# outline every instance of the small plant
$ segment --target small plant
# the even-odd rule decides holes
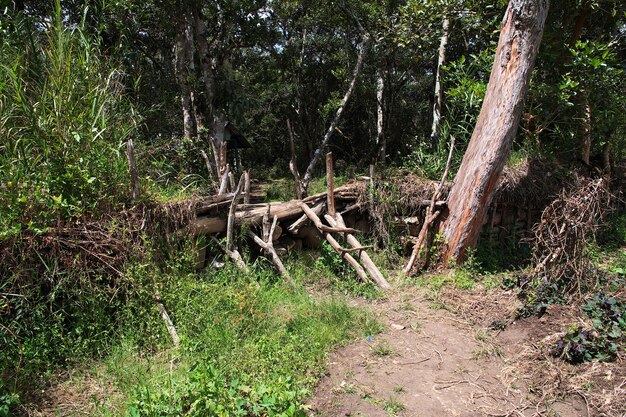
[[[390,397],[383,405],[383,409],[389,413],[393,416],[400,412],[404,411],[406,409],[405,405],[398,400],[394,397]]]
[[[372,353],[376,356],[380,357],[384,357],[392,355],[394,353],[394,349],[387,342],[383,341],[379,342],[376,346],[372,347]]]
[[[19,404],[19,397],[17,394],[5,392],[2,382],[0,380],[0,417],[8,417],[12,415],[11,410]]]
[[[623,341],[626,330],[626,304],[606,295],[599,291],[582,309],[587,316],[591,318],[593,324],[590,328],[579,324],[571,326],[569,330],[558,340],[553,349],[553,356],[562,357],[569,362],[575,364],[593,360],[605,361],[615,359],[619,343]]]

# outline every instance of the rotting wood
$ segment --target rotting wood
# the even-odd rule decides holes
[[[229,169],[229,165],[227,163],[225,167],[220,182],[220,186],[218,192],[218,194],[223,194],[227,192],[228,182]]]
[[[388,282],[375,264],[371,259],[367,252],[363,250],[359,250],[359,257],[365,268],[369,273],[375,283],[380,287],[384,289],[392,288]],[[361,248],[362,246],[354,235],[347,233],[345,236],[347,242],[354,248]],[[345,223],[340,213],[336,213],[335,219],[327,219],[331,225],[335,222],[334,225],[341,227],[345,227]]]
[[[304,214],[290,225],[287,227],[287,231],[291,234],[296,235],[301,227],[305,225],[310,222],[309,217],[305,214]],[[319,202],[311,207],[315,214],[319,216],[321,215],[323,208],[323,202]]]
[[[294,200],[283,202],[264,203],[260,204],[239,205],[235,214],[235,224],[243,224],[260,225],[269,204],[272,214],[277,215],[280,221],[301,216],[303,213],[300,203],[305,203],[314,205],[326,199],[326,191],[307,198],[303,200]],[[199,215],[207,212],[207,205],[199,203],[198,207],[204,210],[197,211],[198,216],[192,223],[189,228],[191,233],[200,234],[214,234],[226,231],[226,220],[223,214],[213,215],[209,217]],[[348,201],[356,201],[359,193],[358,186],[353,185],[339,188],[335,190],[335,200]],[[221,202],[214,197],[208,200],[214,204],[213,201]]]
[[[243,172],[244,180],[244,204],[250,204],[250,191],[251,187],[250,172],[251,171],[247,170]]]

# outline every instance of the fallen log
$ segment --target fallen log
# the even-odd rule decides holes
[[[269,205],[272,216],[278,216],[278,222],[303,215],[302,204],[315,204],[326,199],[328,193],[324,192],[307,198],[303,200],[293,200],[285,202],[279,202],[256,204],[238,205],[234,217],[234,224],[239,225],[244,224],[259,225]],[[214,234],[226,231],[226,216],[224,212],[218,215],[208,216],[200,216],[191,225],[192,232],[198,234]],[[335,199],[339,201],[356,201],[359,193],[355,186],[345,186],[335,190]],[[224,197],[214,197],[209,204],[199,203],[200,209],[196,210],[198,214],[207,212],[203,210],[211,204],[221,203],[220,199]],[[233,193],[230,198],[232,202]]]

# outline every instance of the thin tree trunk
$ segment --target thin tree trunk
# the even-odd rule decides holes
[[[441,82],[441,71],[446,59],[446,51],[448,42],[450,21],[447,14],[443,16],[442,33],[438,54],[438,60],[435,77],[434,105],[433,108],[433,120],[431,132],[431,141],[434,143],[439,134],[439,128],[441,121],[441,116],[443,101]]]
[[[376,143],[378,154],[378,160],[381,165],[385,166],[386,150],[386,139],[384,135],[384,94],[385,86],[383,74],[383,70],[378,68],[377,73],[376,93],[377,105],[377,132]]]
[[[362,42],[350,85],[343,98],[336,112],[335,116],[328,129],[321,143],[315,151],[302,180],[303,186],[303,193],[306,195],[314,170],[320,161],[323,153],[337,126],[341,118],[343,112],[348,102],[356,84],[356,82],[362,68],[365,54],[369,43],[370,35],[364,34]]]
[[[214,120],[214,110],[215,80],[212,59],[208,42],[206,36],[206,24],[200,10],[197,10],[194,14],[194,25],[195,37],[199,56],[201,79],[202,79],[204,98],[203,96],[204,111],[202,112],[203,118],[207,121],[206,126],[207,129],[212,129]],[[207,131],[209,136],[213,135],[213,131]]]
[[[492,70],[484,101],[473,134],[449,195],[448,202],[449,214],[443,225],[443,233],[446,240],[443,256],[444,264],[453,259],[459,262],[464,260],[467,249],[476,245],[481,226],[514,140],[522,113],[524,100],[527,93],[536,55],[540,45],[548,7],[548,0],[511,0],[504,17],[500,37]]]
[[[590,156],[592,137],[591,138],[592,122],[591,116],[592,118],[591,108],[588,97],[588,93],[585,91],[580,91],[578,95],[577,103],[582,113],[577,130],[577,135],[579,143],[579,157],[586,165],[590,165]]]
[[[192,92],[188,79],[192,54],[191,50],[192,46],[189,40],[189,32],[188,17],[187,13],[183,13],[179,20],[177,27],[175,54],[175,72],[180,94],[181,105],[183,116],[183,125],[185,138],[190,139],[197,134],[194,118],[192,96]]]

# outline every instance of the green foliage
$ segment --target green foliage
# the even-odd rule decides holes
[[[2,381],[0,381],[0,417],[9,417],[12,415],[10,411],[20,403],[19,398],[17,394],[5,392],[5,390]]]
[[[626,333],[626,303],[620,301],[613,297],[608,296],[602,292],[599,292],[581,308],[591,320],[593,324],[589,330],[581,325],[574,325],[559,339],[554,347],[553,355],[561,357],[572,363],[580,363],[586,361],[597,360],[602,361],[615,359],[619,344],[624,341]]]
[[[181,337],[182,347],[180,363],[176,372],[172,375],[157,368],[143,375],[131,390],[129,415],[199,415],[302,416],[306,408],[303,404],[310,387],[323,374],[322,361],[329,348],[358,334],[372,334],[380,328],[367,314],[351,308],[341,299],[327,298],[317,301],[304,292],[294,291],[285,286],[271,283],[269,273],[262,269],[246,276],[228,266],[220,272],[208,272],[200,276],[172,271],[170,277],[160,281],[159,287],[165,303]],[[253,282],[261,282],[258,287]]]
[[[124,192],[127,174],[122,144],[134,130],[136,116],[124,97],[124,76],[101,57],[95,43],[86,35],[81,26],[70,28],[64,25],[58,0],[52,21],[40,30],[34,30],[34,23],[26,18],[15,18],[0,43],[0,94],[3,98],[0,108],[0,124],[4,137],[0,147],[0,205],[2,212],[0,219],[0,239],[27,229],[37,232],[42,230],[58,219],[67,219],[116,202]],[[30,40],[25,49],[24,39]]]
[[[379,297],[380,293],[377,287],[371,282],[365,283],[361,282],[352,267],[345,261],[341,257],[332,247],[328,242],[323,241],[320,257],[317,259],[315,267],[327,271],[334,287],[339,290],[345,293],[364,297],[371,299]]]

